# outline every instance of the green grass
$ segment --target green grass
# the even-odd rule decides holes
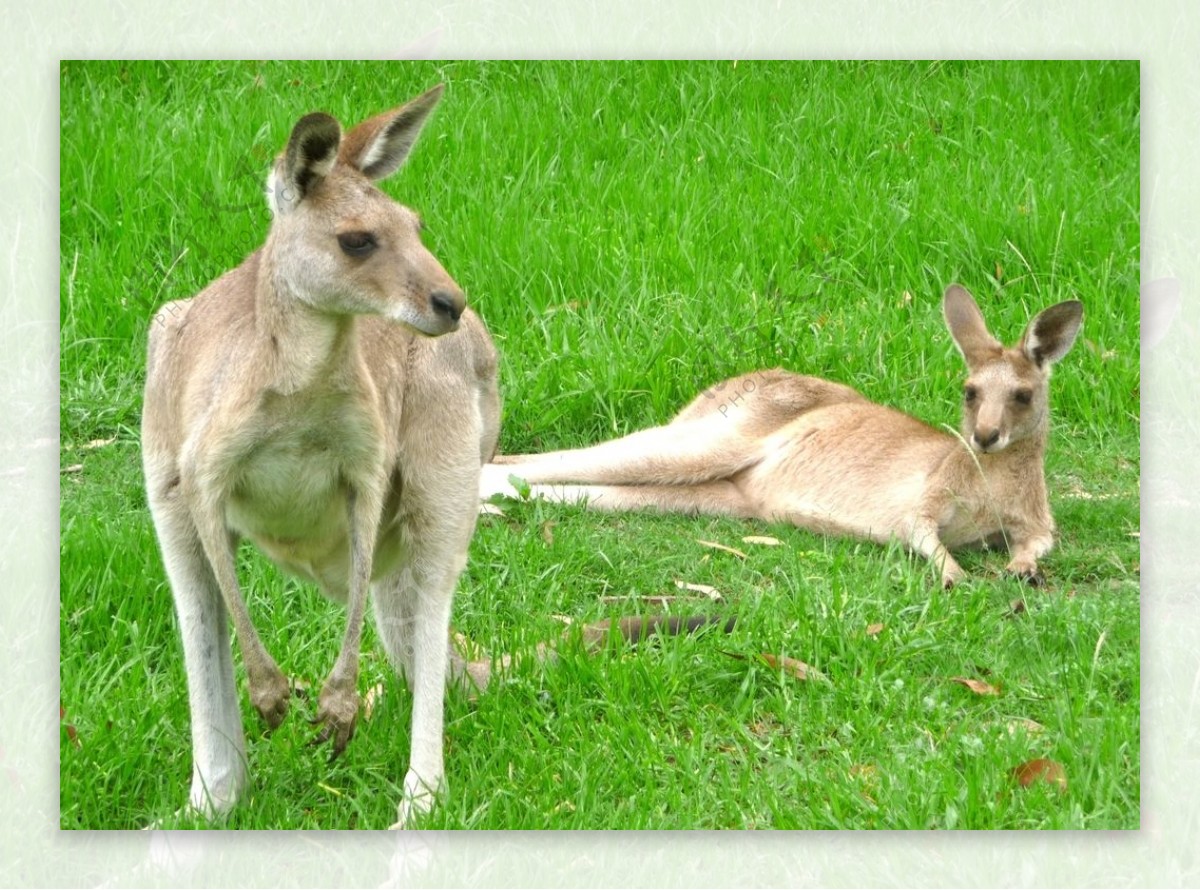
[[[1002,554],[963,554],[971,580],[949,594],[903,549],[817,537],[786,526],[644,515],[609,516],[538,503],[507,504],[505,516],[482,518],[455,605],[455,625],[493,652],[518,650],[561,633],[560,614],[582,623],[631,612],[600,598],[674,592],[674,579],[717,586],[738,626],[730,637],[708,633],[588,656],[569,644],[555,667],[521,664],[477,701],[447,699],[447,798],[425,823],[431,828],[1137,828],[1139,820],[1138,66],[1134,63],[63,63],[61,74],[61,431],[63,472],[61,558],[61,823],[64,828],[134,828],[170,814],[183,803],[190,773],[187,703],[176,624],[142,489],[137,435],[147,325],[154,306],[195,292],[262,242],[269,220],[261,194],[265,167],[301,114],[323,108],[350,124],[445,80],[448,94],[405,171],[385,188],[424,215],[429,243],[488,324],[502,353],[505,452],[576,446],[666,420],[699,390],[738,372],[775,365],[836,378],[932,423],[956,426],[962,366],[940,319],[940,292],[955,279],[971,288],[998,336],[1013,340],[1038,308],[1076,296],[1086,304],[1084,333],[1052,382],[1055,423],[1046,472],[1062,540],[1043,564],[1050,585],[1032,592],[1001,576]],[[309,746],[308,701],[268,738],[243,696],[253,790],[224,828],[380,828],[392,822],[407,759],[410,699],[367,632],[360,692],[382,683],[386,693],[337,764]],[[259,632],[286,672],[317,686],[330,668],[342,635],[342,611],[245,548],[240,569]],[[1037,756],[1063,764],[1069,790],[1015,787],[1008,770]],[[801,682],[754,659],[761,652],[801,658],[830,680]],[[978,697],[950,677],[986,679],[1001,694]],[[747,560],[701,546],[700,538],[744,548]],[[743,545],[746,534],[774,534],[785,547]]]

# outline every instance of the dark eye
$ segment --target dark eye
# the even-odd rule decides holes
[[[976,387],[972,385],[967,385],[964,390],[964,398],[967,403],[975,402],[978,392]]]
[[[366,256],[376,249],[377,243],[373,235],[367,232],[348,232],[337,235],[337,239],[340,247],[347,255],[358,257]]]
[[[1026,407],[1031,404],[1033,395],[1031,390],[1022,389],[1015,392],[1013,397],[1015,402]]]

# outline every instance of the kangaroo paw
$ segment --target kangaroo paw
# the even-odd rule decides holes
[[[276,729],[281,724],[288,711],[290,691],[287,679],[274,663],[250,674],[249,681],[251,702],[263,720],[270,729]]]
[[[330,759],[331,763],[343,752],[354,734],[360,701],[357,691],[353,688],[327,682],[320,695],[317,716],[309,722],[321,728],[310,744],[315,746],[331,741],[332,745]]]

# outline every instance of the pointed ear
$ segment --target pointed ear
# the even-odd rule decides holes
[[[1072,347],[1081,327],[1083,307],[1080,301],[1066,301],[1050,307],[1032,319],[1021,339],[1019,347],[1039,367],[1046,363],[1053,364],[1066,355]]]
[[[301,118],[294,127],[285,152],[279,157],[268,178],[267,190],[269,203],[276,214],[286,213],[294,209],[331,170],[335,161],[341,137],[340,125],[333,117],[323,113],[313,113]]]
[[[402,106],[365,121],[348,132],[337,157],[340,161],[359,170],[371,180],[381,180],[393,174],[402,164],[407,157],[429,115],[441,97],[445,85],[439,85]]]
[[[944,316],[950,333],[967,364],[971,366],[987,357],[987,353],[993,353],[1003,347],[989,332],[983,317],[972,295],[962,285],[952,284],[947,289],[944,296]]]

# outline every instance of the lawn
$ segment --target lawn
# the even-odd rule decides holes
[[[944,285],[958,280],[974,292],[995,334],[1012,342],[1037,310],[1072,297],[1086,304],[1082,337],[1054,373],[1047,478],[1061,540],[1042,564],[1048,586],[1033,590],[1003,576],[1004,554],[962,553],[970,581],[943,593],[926,563],[897,547],[823,538],[784,525],[635,514],[615,516],[537,502],[510,502],[481,520],[454,606],[454,625],[492,653],[525,651],[575,625],[660,609],[639,597],[681,593],[675,581],[713,586],[722,597],[669,608],[737,618],[735,629],[586,652],[569,634],[553,667],[523,660],[476,700],[447,697],[447,799],[423,823],[428,828],[1137,828],[1139,824],[1139,72],[1137,63],[479,63],[63,63],[61,67],[61,827],[202,826],[178,816],[190,778],[188,711],[178,630],[142,487],[138,435],[147,324],[156,305],[194,293],[263,242],[270,218],[262,195],[266,168],[300,115],[321,108],[349,125],[444,81],[448,92],[404,171],[383,188],[423,214],[427,241],[488,325],[501,352],[505,453],[578,446],[665,421],[700,390],[734,374],[772,365],[834,378],[936,425],[957,427],[963,368],[939,314]],[[375,700],[345,755],[332,765],[310,742],[315,701],[297,701],[285,725],[268,736],[249,705],[239,663],[252,783],[250,796],[219,828],[383,828],[392,821],[407,760],[410,700],[368,628],[359,690]],[[341,639],[344,612],[244,547],[239,570],[260,635],[287,674],[316,687],[328,673]],[[1066,780],[1020,786],[1012,769],[1039,757],[1057,763]],[[811,665],[807,680],[763,661],[763,653]],[[979,694],[954,678],[982,681],[994,694]],[[744,542],[751,535],[778,538],[782,547]]]

